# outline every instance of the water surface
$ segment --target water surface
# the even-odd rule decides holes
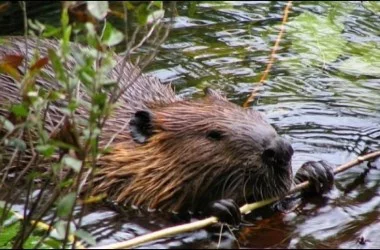
[[[259,96],[251,106],[263,112],[279,133],[291,142],[295,151],[293,162],[294,173],[306,160],[325,160],[336,165],[342,164],[362,154],[380,149],[380,5],[375,2],[294,2],[285,33],[277,53],[277,59],[265,84],[260,87]],[[198,2],[195,13],[191,13],[188,3],[179,4],[175,27],[155,60],[146,71],[175,86],[177,93],[185,97],[201,96],[204,86],[223,90],[231,101],[241,105],[247,98],[264,71],[277,36],[286,2],[210,2]],[[324,196],[305,199],[296,210],[286,213],[265,214],[249,219],[252,224],[232,231],[224,230],[219,240],[219,228],[180,235],[145,245],[144,248],[216,248],[232,248],[236,247],[251,248],[380,248],[380,160],[372,163],[363,163],[336,176],[335,188]],[[178,223],[171,218],[135,211],[116,211],[106,207],[93,207],[83,220],[84,227],[95,236],[99,245],[121,241]]]

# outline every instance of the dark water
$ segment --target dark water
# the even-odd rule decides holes
[[[281,42],[276,61],[265,84],[260,87],[259,97],[252,106],[263,112],[280,133],[291,142],[295,151],[293,165],[295,172],[305,161],[322,159],[338,166],[362,154],[380,149],[380,4],[375,2],[294,2],[285,34]],[[208,86],[225,91],[231,101],[240,104],[244,102],[266,66],[280,26],[282,15],[286,2],[204,2],[198,4],[195,13],[189,13],[188,4],[180,4],[174,28],[156,59],[146,71],[155,75],[164,81],[171,81],[179,94],[188,97],[200,95],[204,87]],[[380,160],[370,164],[364,163],[336,176],[336,182],[333,190],[322,197],[314,197],[303,201],[297,210],[283,214],[277,213],[249,220],[252,224],[233,231],[224,230],[219,247],[224,248],[238,247],[249,248],[380,248]],[[99,245],[121,241],[175,224],[164,216],[135,212],[119,212],[103,207],[94,207],[83,219],[83,226],[96,237]],[[142,247],[163,248],[217,248],[219,239],[219,227],[212,231],[202,230],[161,240]]]

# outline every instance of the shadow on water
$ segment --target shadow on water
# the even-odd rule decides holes
[[[295,151],[293,162],[294,173],[305,161],[323,159],[337,165],[347,162],[357,156],[380,148],[380,21],[380,4],[365,2],[294,2],[287,29],[278,52],[277,60],[265,85],[261,87],[259,96],[253,107],[263,112],[280,133],[292,143]],[[195,12],[189,11],[189,4],[179,4],[175,27],[155,60],[146,71],[157,76],[163,81],[171,81],[179,94],[186,97],[201,96],[202,89],[208,86],[225,91],[232,102],[242,104],[249,95],[253,85],[258,81],[267,64],[269,55],[278,33],[279,25],[286,2],[199,2]],[[338,175],[334,189],[323,197],[315,197],[304,199],[301,205],[294,211],[282,214],[258,214],[249,220],[253,224],[233,231],[225,230],[221,236],[220,248],[248,248],[380,248],[380,160],[373,163],[364,163]],[[93,206],[83,219],[83,227],[93,234],[100,245],[121,241],[175,224],[171,215],[158,216],[137,211],[116,211],[106,206]],[[143,246],[154,248],[214,248],[218,246],[220,227],[210,230],[202,230],[165,239]],[[50,10],[44,18],[54,18],[57,5],[50,3],[44,7],[40,6],[29,13],[33,17],[45,10]],[[11,15],[9,25],[4,24],[4,16],[0,18],[2,28],[1,35],[12,33],[12,27],[19,25]]]

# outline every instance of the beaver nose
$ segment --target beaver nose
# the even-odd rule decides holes
[[[263,159],[263,161],[267,163],[269,165],[288,165],[287,163],[290,161],[294,151],[292,147],[288,142],[281,138],[277,138],[279,139],[274,140],[264,151],[262,155]]]

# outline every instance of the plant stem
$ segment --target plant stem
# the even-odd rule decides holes
[[[197,230],[205,227],[219,222],[218,218],[214,217],[210,217],[205,219],[194,222],[172,227],[163,229],[155,232],[150,233],[145,235],[139,236],[129,240],[113,244],[97,247],[89,248],[92,249],[114,249],[131,248],[136,247],[142,244],[163,238],[178,234]],[[344,171],[363,162],[380,156],[380,151],[376,151],[366,155],[357,157],[357,158],[338,167],[334,171],[335,175]],[[243,214],[247,214],[254,210],[258,208],[263,207],[271,203],[280,199],[280,197],[275,197],[269,199],[249,204],[244,205],[239,209]],[[310,184],[306,181],[297,185],[289,191],[287,195],[293,194],[305,188]]]

